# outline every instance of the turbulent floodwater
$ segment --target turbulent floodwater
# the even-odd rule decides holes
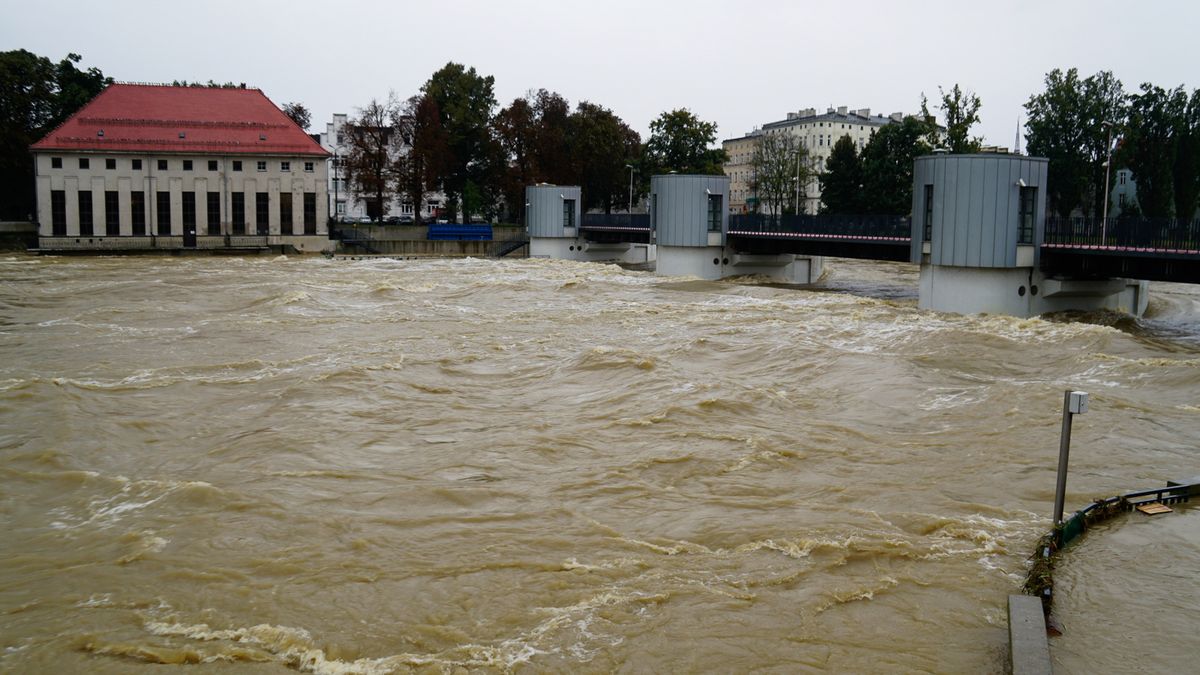
[[[135,673],[186,663],[196,672],[572,671],[589,672],[1001,671],[1007,666],[1006,596],[1019,588],[1034,541],[1050,524],[1062,390],[1090,391],[1091,411],[1075,423],[1068,505],[1200,473],[1200,290],[1157,284],[1148,320],[1097,315],[1025,320],[917,311],[914,267],[831,260],[829,279],[816,290],[664,278],[609,266],[537,260],[332,261],[321,259],[11,258],[0,265],[0,671]],[[1200,513],[1185,507],[1163,517],[1132,514],[1088,535],[1062,564],[1059,612],[1068,634],[1052,643],[1057,666],[1067,672],[1190,669],[1198,650]]]

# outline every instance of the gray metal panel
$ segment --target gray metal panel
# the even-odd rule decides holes
[[[708,245],[707,215],[708,209],[708,198],[710,194],[720,194],[723,199],[721,213],[723,234],[728,228],[728,196],[730,179],[724,176],[683,175],[654,175],[651,180],[651,193],[657,201],[656,227],[656,241],[658,245],[670,246],[702,247]]]
[[[1041,244],[1044,240],[1044,231],[1046,214],[1048,170],[1048,161],[1037,162],[1031,173],[1036,177],[1036,183],[1039,187],[1035,217],[1035,265],[1040,264],[1040,258]]]
[[[933,249],[937,255],[936,259],[931,260],[932,264],[953,265],[954,245],[955,239],[958,235],[957,216],[957,205],[959,197],[956,166],[943,157],[938,163],[938,169],[941,174],[938,178],[945,187],[942,203],[943,207],[941,242],[935,241]]]
[[[1016,250],[1019,238],[1019,213],[1020,193],[1018,181],[1023,178],[1024,170],[1024,161],[1015,161],[1010,163],[1009,178],[1001,194],[1007,195],[1008,212],[1005,231],[1006,239],[1006,249],[1005,266],[1015,266],[1016,258]]]
[[[969,192],[967,213],[968,231],[967,242],[964,259],[967,266],[977,267],[981,265],[981,253],[983,237],[983,221],[982,212],[984,192],[984,184],[983,180],[986,161],[984,162],[962,162],[968,168],[969,180]]]
[[[563,199],[575,199],[575,223],[579,225],[581,214],[581,189],[576,186],[539,185],[526,187],[526,224],[531,237],[559,238],[567,236],[564,231],[563,206]]]
[[[920,259],[920,238],[923,232],[923,191],[926,184],[934,185],[933,229],[930,259],[931,264],[976,267],[1015,267],[1019,222],[1019,182],[1038,188],[1034,246],[1042,241],[1045,211],[1045,188],[1048,162],[1041,158],[979,154],[975,155],[934,155],[918,158],[914,166],[913,231],[914,242],[911,250],[914,262]]]
[[[953,260],[953,265],[967,266],[967,251],[970,232],[974,229],[969,219],[971,198],[970,183],[971,163],[964,161],[960,158],[952,158],[952,164],[956,168],[958,185],[956,198],[955,219],[955,234]]]
[[[981,225],[983,229],[982,243],[983,251],[980,262],[981,266],[990,267],[1002,267],[1005,257],[1005,251],[1002,227],[998,225],[1003,222],[998,217],[998,203],[1000,196],[999,188],[1000,162],[995,159],[989,159],[986,163],[985,167]]]
[[[931,170],[932,164],[930,158],[917,158],[914,164],[914,176],[913,199],[911,208],[912,218],[910,230],[910,261],[916,263],[921,262],[924,230],[925,205],[924,200],[925,186],[931,183]]]

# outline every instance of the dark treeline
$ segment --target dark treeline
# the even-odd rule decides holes
[[[1144,215],[1150,217],[1193,217],[1200,205],[1200,89],[1189,93],[1182,85],[1170,90],[1144,82],[1136,93],[1128,93],[1109,70],[1081,79],[1076,69],[1054,70],[1046,75],[1044,91],[1032,95],[1026,104],[1025,141],[1028,155],[1049,158],[1047,196],[1049,212],[1062,218],[1077,214],[1100,218],[1116,182],[1118,169],[1129,169],[1137,189],[1137,199],[1125,205],[1122,215]],[[970,137],[970,128],[979,121],[979,97],[954,86],[949,92],[941,91],[941,112],[946,123],[939,129],[923,100],[921,116],[881,127],[860,154],[847,137],[835,144],[821,180],[823,213],[907,213],[911,207],[911,159],[939,147],[955,153],[979,151],[980,139]]]
[[[685,108],[666,112],[650,124],[651,134],[644,144],[639,134],[605,105],[582,100],[573,107],[561,94],[543,89],[531,91],[501,107],[494,95],[494,78],[457,63],[449,63],[431,75],[418,93],[403,101],[393,95],[367,103],[349,123],[344,135],[349,153],[339,159],[340,170],[356,192],[364,196],[372,218],[382,214],[389,199],[399,195],[406,203],[420,204],[430,193],[440,191],[446,196],[445,217],[468,220],[474,217],[519,222],[524,220],[524,188],[532,184],[547,183],[582,186],[584,209],[608,212],[628,208],[631,198],[636,205],[646,192],[652,173],[720,173],[725,153],[712,147],[716,140],[717,125],[700,120]]]

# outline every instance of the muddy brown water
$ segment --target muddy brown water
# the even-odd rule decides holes
[[[36,258],[10,254],[0,266],[0,672],[161,672],[162,664],[187,664],[195,672],[801,672],[991,672],[1006,668],[1006,596],[1019,588],[1034,541],[1050,524],[1062,390],[1089,391],[1092,410],[1076,422],[1067,505],[1200,473],[1200,289],[1156,283],[1147,320],[1099,314],[1027,319],[918,312],[910,265],[830,261],[828,279],[816,289],[664,278],[611,266],[539,260],[332,261],[323,259]],[[1200,517],[1186,506],[1155,520],[1135,513],[1088,535],[1060,566],[1060,613],[1068,633],[1051,647],[1064,672],[1189,669],[1198,650]],[[1153,626],[1120,619],[1155,612]]]

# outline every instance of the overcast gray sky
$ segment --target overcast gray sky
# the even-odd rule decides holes
[[[39,2],[0,0],[0,50],[24,48],[57,61],[72,50],[119,81],[167,82],[176,79],[244,82],[261,88],[277,103],[300,100],[312,110],[317,132],[334,112],[352,112],[374,97],[414,95],[432,72],[453,59],[494,77],[501,106],[532,88],[558,91],[572,102],[588,100],[611,108],[644,136],[653,117],[681,106],[719,125],[719,138],[730,138],[801,108],[845,105],[883,113],[916,111],[923,91],[934,101],[939,87],[961,83],[982,97],[980,133],[991,143],[1011,146],[1023,105],[1053,67],[1077,67],[1084,76],[1108,68],[1131,90],[1146,80],[1164,86],[1200,87],[1200,58],[1197,54],[1200,3],[1195,0],[1128,2],[1091,1],[919,2],[653,1],[427,0],[422,2],[200,1],[66,0]]]

